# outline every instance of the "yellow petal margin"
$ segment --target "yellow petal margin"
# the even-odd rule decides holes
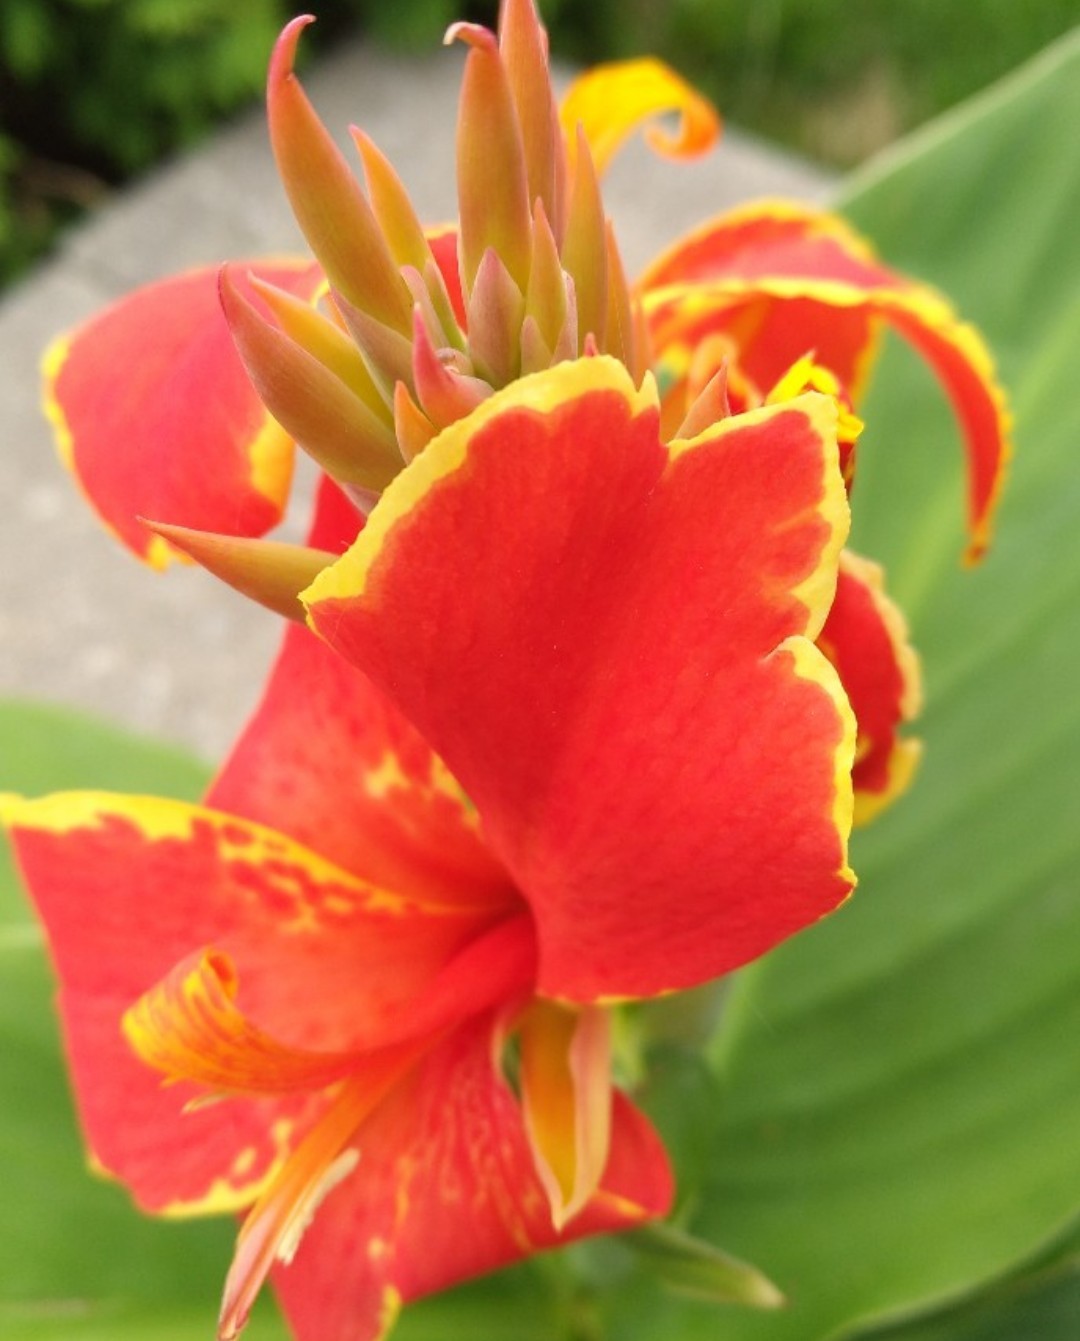
[[[560,107],[560,121],[572,155],[578,126],[582,127],[589,143],[598,173],[604,172],[625,140],[641,125],[669,112],[679,114],[679,126],[673,135],[652,124],[644,131],[648,146],[664,156],[686,158],[702,154],[714,145],[720,133],[720,118],[712,104],[663,63],[651,57],[603,64],[578,77],[571,85]]]

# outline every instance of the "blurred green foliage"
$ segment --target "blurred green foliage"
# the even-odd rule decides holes
[[[851,165],[891,139],[994,79],[1078,22],[1077,0],[974,0],[961,6],[933,0],[863,0],[753,0],[541,0],[556,57],[584,63],[649,52],[661,55],[711,95],[730,120],[839,166]],[[279,27],[301,7],[292,0],[4,0],[0,7],[0,284],[45,249],[59,225],[97,201],[113,185],[193,141],[231,111],[256,97],[263,84],[267,54]],[[313,0],[319,22],[307,46],[325,45],[353,26],[396,48],[429,49],[456,17],[494,23],[498,0]]]

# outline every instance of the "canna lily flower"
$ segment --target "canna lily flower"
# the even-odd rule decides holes
[[[659,1137],[613,1082],[607,1016],[613,1003],[685,989],[731,972],[840,905],[852,888],[847,832],[904,790],[919,750],[900,730],[918,709],[918,665],[877,567],[843,550],[858,420],[851,405],[879,318],[890,319],[929,352],[961,406],[972,466],[974,547],[984,543],[1005,446],[982,346],[921,289],[867,262],[861,280],[839,261],[826,281],[807,260],[818,236],[807,224],[785,252],[767,228],[741,253],[719,225],[628,284],[598,178],[621,138],[659,109],[684,114],[668,152],[697,152],[716,132],[711,111],[665,68],[649,62],[603,68],[572,89],[561,116],[551,93],[545,39],[530,0],[505,0],[498,35],[460,23],[447,36],[468,46],[458,129],[459,222],[425,230],[390,164],[358,130],[363,189],[292,73],[303,18],[285,28],[270,62],[268,120],[282,179],[315,258],[196,272],[140,291],[58,344],[47,358],[48,402],[67,460],[114,532],[154,567],[187,556],[293,622],[261,708],[202,806],[89,793],[3,803],[2,812],[52,943],[82,1119],[94,1159],[157,1213],[247,1211],[222,1308],[221,1337],[238,1334],[261,1282],[271,1274],[300,1341],[382,1336],[401,1302],[568,1239],[665,1214],[672,1185]],[[292,441],[326,474],[309,544],[263,541],[287,496]],[[162,341],[141,363],[148,324]]]
[[[258,712],[202,805],[87,792],[4,802],[0,808],[50,938],[80,1112],[95,1164],[129,1186],[144,1209],[172,1215],[247,1210],[223,1304],[220,1336],[235,1337],[269,1272],[299,1341],[383,1336],[401,1302],[573,1237],[634,1225],[668,1210],[672,1182],[658,1136],[611,1081],[607,1002],[689,986],[731,970],[838,905],[854,883],[846,861],[855,726],[836,672],[812,641],[828,613],[848,517],[830,399],[812,394],[724,421],[691,440],[659,443],[659,402],[612,359],[567,363],[494,394],[475,415],[442,433],[387,492],[368,523],[327,483],[310,543],[326,562],[307,599],[317,623],[342,618],[351,657],[367,656],[369,676],[294,622]],[[423,717],[423,735],[398,703]]]

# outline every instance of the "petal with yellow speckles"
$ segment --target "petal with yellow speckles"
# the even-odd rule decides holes
[[[509,910],[517,899],[509,877],[483,843],[475,808],[447,767],[391,700],[365,676],[304,627],[290,627],[257,709],[207,794],[209,805],[277,828],[369,881],[433,903],[482,902]],[[335,486],[324,479],[309,540],[312,546],[339,555],[355,540],[362,518]]]
[[[324,1105],[320,1096],[279,1099],[240,1098],[183,1112],[203,1092],[184,1082],[162,1088],[160,1076],[138,1061],[122,1036],[121,1019],[132,1004],[202,944],[230,957],[242,986],[237,1005],[253,1027],[289,1048],[331,1053],[374,1046],[436,1026],[474,996],[530,980],[533,958],[531,937],[495,926],[504,915],[498,908],[435,905],[372,886],[279,833],[220,812],[169,800],[81,792],[56,794],[38,801],[6,798],[3,813],[25,881],[48,932],[60,984],[60,1005],[84,1128],[97,1163],[129,1184],[140,1204],[149,1209],[192,1212],[245,1205],[290,1147],[293,1138]],[[487,945],[498,962],[498,973],[484,953]]]

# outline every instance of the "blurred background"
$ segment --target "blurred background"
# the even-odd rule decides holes
[[[730,121],[836,168],[851,167],[904,132],[989,83],[1080,21],[1080,0],[967,0],[963,5],[930,0],[752,0],[545,0],[543,11],[555,58],[581,64],[644,53],[659,54],[713,98]],[[0,286],[7,284],[50,248],[62,227],[101,201],[117,186],[196,140],[261,95],[268,49],[281,25],[300,7],[294,0],[64,0],[4,0],[0,8]],[[462,17],[493,24],[498,0],[313,0],[319,23],[305,42],[305,54],[326,50],[356,31],[399,51],[429,50],[449,22]]]

